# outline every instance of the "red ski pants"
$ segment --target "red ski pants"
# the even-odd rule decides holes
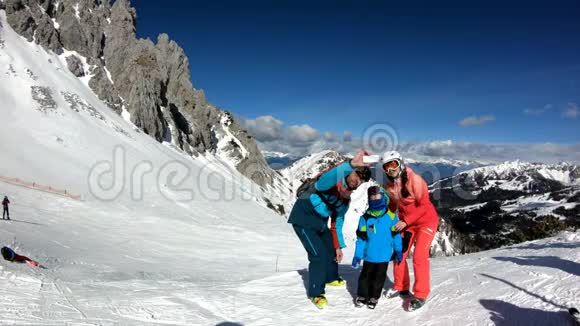
[[[403,231],[411,233],[409,244],[406,251],[403,254],[403,261],[399,264],[394,264],[394,289],[399,291],[410,290],[410,284],[409,270],[407,260],[411,246],[415,246],[413,257],[413,267],[415,278],[413,292],[416,298],[422,299],[426,299],[430,292],[430,266],[429,257],[431,244],[434,238],[436,230],[425,227],[423,227]]]

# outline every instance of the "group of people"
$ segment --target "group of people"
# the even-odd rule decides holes
[[[425,304],[430,292],[430,269],[429,260],[430,248],[440,220],[430,199],[427,185],[421,176],[405,165],[402,156],[397,151],[389,151],[382,156],[381,162],[387,181],[381,186],[368,187],[368,208],[360,218],[356,232],[357,240],[351,267],[357,268],[363,263],[358,283],[357,296],[354,301],[356,307],[366,306],[374,310],[382,294],[389,262],[394,261],[394,286],[384,294],[390,298],[401,297],[409,300],[409,310],[419,309]],[[346,247],[342,231],[345,216],[350,204],[352,192],[371,179],[370,165],[363,158],[370,154],[363,150],[358,152],[353,159],[328,170],[305,182],[297,192],[297,200],[290,214],[288,221],[293,227],[308,255],[308,296],[315,306],[323,310],[328,304],[325,294],[325,286],[343,286],[347,283],[338,274],[338,264],[344,259],[342,250]],[[414,247],[413,262],[415,281],[411,293],[409,270],[407,260],[411,247]]]

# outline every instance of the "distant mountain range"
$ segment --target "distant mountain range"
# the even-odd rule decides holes
[[[475,161],[449,160],[445,159],[425,160],[405,159],[405,163],[413,168],[413,170],[421,174],[428,183],[452,176],[458,173],[486,165],[487,164]],[[261,151],[270,167],[276,170],[282,170],[291,166],[296,162],[302,159],[320,156],[320,153],[316,153],[305,157],[299,157],[284,153],[265,151]],[[346,156],[341,155],[342,159],[346,159]],[[325,151],[324,153],[333,151]]]
[[[464,245],[478,250],[489,249],[549,236],[560,230],[568,228],[577,228],[580,224],[580,166],[564,163],[551,165],[516,161],[478,168],[460,173],[454,176],[437,181],[430,186],[433,201],[437,206],[440,216],[449,222],[461,233],[467,237]]]
[[[270,167],[275,170],[280,170],[288,167],[301,158],[301,157],[292,156],[288,154],[277,152],[262,151],[263,156]]]

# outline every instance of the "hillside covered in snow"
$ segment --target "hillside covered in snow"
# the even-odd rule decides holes
[[[86,201],[80,202],[1,183],[0,192],[12,194],[14,221],[2,221],[0,240],[20,253],[42,262],[48,269],[37,269],[4,261],[0,263],[0,294],[4,301],[0,308],[2,324],[55,326],[68,324],[101,325],[215,325],[223,323],[237,325],[289,325],[306,324],[315,320],[321,325],[366,324],[457,325],[573,325],[565,311],[568,307],[580,305],[580,285],[580,234],[567,232],[555,237],[506,248],[461,256],[431,258],[433,293],[426,307],[411,314],[404,310],[405,301],[382,299],[374,312],[352,306],[359,271],[353,270],[347,263],[340,266],[341,275],[348,281],[347,288],[327,290],[330,307],[320,312],[306,299],[307,263],[300,245],[283,221],[272,219],[272,212],[247,204],[234,202],[229,205],[195,203],[190,207],[159,205],[138,209],[123,201],[112,203]],[[346,263],[353,257],[353,249],[351,245],[346,251]],[[386,288],[393,281],[390,269]]]
[[[48,52],[53,55],[41,55],[33,64],[4,60],[2,76],[4,85],[19,85],[19,79],[28,79],[22,90],[26,98],[12,99],[6,94],[6,105],[33,97],[40,109],[51,114],[61,105],[61,98],[68,103],[72,110],[86,112],[103,121],[119,132],[127,132],[93,109],[94,105],[86,103],[87,96],[49,83],[59,79],[47,80],[45,74],[51,71],[70,79],[72,75],[82,81],[91,91],[91,96],[100,100],[102,106],[122,117],[137,130],[146,134],[158,141],[167,143],[185,154],[195,157],[209,153],[219,157],[230,169],[238,171],[265,189],[278,187],[281,181],[276,173],[269,168],[252,135],[248,134],[231,114],[209,103],[202,91],[193,87],[190,75],[189,60],[182,48],[165,34],[160,34],[155,41],[137,38],[136,13],[129,0],[110,1],[68,0],[7,0],[1,2],[4,27],[35,46],[24,48],[13,42],[14,36],[0,42],[8,57],[19,58],[21,54],[30,59],[32,53]],[[270,197],[269,201],[280,202],[277,192]]]

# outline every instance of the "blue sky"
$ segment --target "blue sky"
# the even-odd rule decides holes
[[[346,130],[361,138],[366,127],[385,121],[394,128],[402,142],[428,142],[438,140],[481,143],[524,144],[541,143],[580,144],[580,111],[580,22],[580,5],[572,1],[528,2],[506,6],[504,2],[487,1],[465,7],[465,2],[430,2],[414,1],[412,6],[399,1],[191,1],[165,0],[162,7],[152,1],[134,1],[138,16],[138,36],[155,39],[163,31],[184,48],[190,60],[192,81],[196,88],[204,89],[210,102],[250,121],[263,116],[274,116],[284,134],[290,126],[310,127],[321,137],[329,131],[341,137]],[[474,123],[460,124],[465,118]]]

